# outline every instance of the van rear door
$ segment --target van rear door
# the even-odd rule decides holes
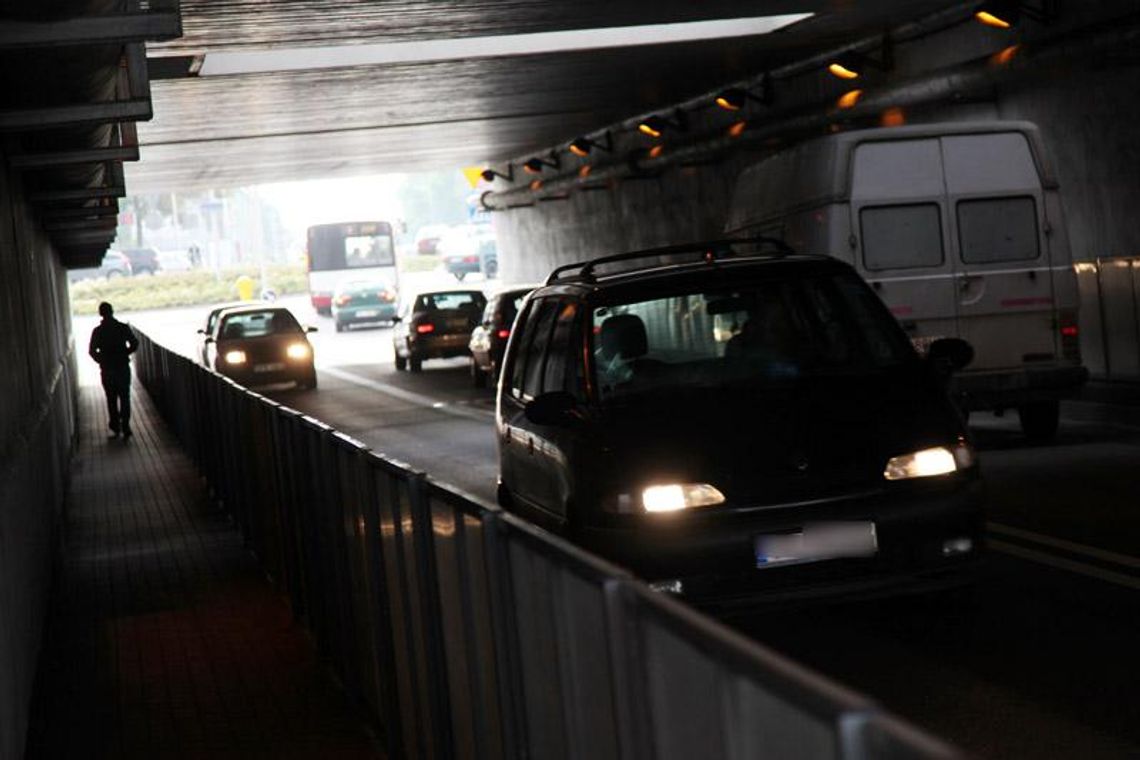
[[[1020,132],[944,136],[941,140],[949,212],[947,221],[950,235],[960,337],[970,342],[976,351],[971,371],[1010,369],[1056,360],[1055,299],[1042,185],[1027,138]]]
[[[856,147],[852,160],[851,215],[852,242],[858,271],[872,286],[917,344],[957,334],[957,300],[949,234],[941,149],[937,137],[918,139],[863,142]]]

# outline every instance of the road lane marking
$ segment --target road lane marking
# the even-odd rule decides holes
[[[374,390],[400,400],[455,416],[482,422],[492,421],[494,416],[493,412],[480,410],[450,402],[441,401],[435,398],[382,383],[360,375],[337,368],[323,367],[322,372],[354,384]]]
[[[990,548],[1019,558],[1039,563],[1078,574],[1090,577],[1136,590],[1140,590],[1140,579],[1124,574],[1056,556],[1048,553],[992,539],[987,542]]]
[[[1131,568],[1140,569],[1140,558],[1129,556],[1066,540],[994,522],[986,522],[986,529],[992,532],[1059,549],[1071,553]]]

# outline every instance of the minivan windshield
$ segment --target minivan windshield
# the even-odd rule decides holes
[[[592,325],[595,384],[602,402],[649,392],[718,388],[744,388],[790,383],[809,376],[838,375],[876,371],[914,358],[913,348],[865,284],[846,274],[771,280],[748,286],[707,292],[676,295],[650,300],[601,306],[592,311]]]

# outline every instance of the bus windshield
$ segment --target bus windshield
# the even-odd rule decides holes
[[[333,296],[344,281],[371,278],[391,283],[394,288],[398,287],[392,226],[386,222],[352,222],[320,225],[308,228],[308,273],[310,296],[313,306],[320,314],[331,313]]]

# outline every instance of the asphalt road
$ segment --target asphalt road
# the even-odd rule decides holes
[[[980,583],[966,592],[754,612],[725,619],[728,624],[810,666],[877,699],[887,707],[980,756],[994,758],[1091,758],[1140,757],[1140,605],[1140,427],[1125,421],[1138,417],[1107,407],[1069,405],[1055,442],[1031,446],[1019,433],[1016,416],[976,415],[971,424],[989,489],[990,558]],[[379,450],[478,496],[493,500],[496,468],[492,393],[471,387],[465,360],[427,362],[419,376],[394,371],[389,327],[361,328],[337,335],[329,319],[314,316],[301,299],[289,302],[301,318],[321,328],[314,338],[321,387],[315,392],[284,391],[271,393],[281,401],[325,421]],[[190,353],[202,308],[128,315],[129,319],[165,344]],[[77,320],[77,340],[84,340],[92,322]]]

